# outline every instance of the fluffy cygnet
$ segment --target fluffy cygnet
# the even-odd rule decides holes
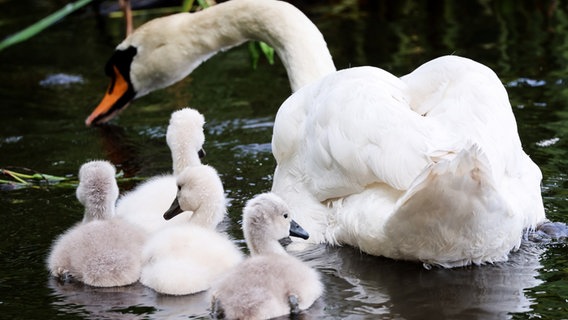
[[[290,235],[307,239],[308,235],[298,224],[291,220],[288,206],[279,197],[272,193],[266,193],[257,196],[248,202],[243,211],[243,231],[251,256],[228,273],[212,288],[212,315],[217,318],[238,319],[267,319],[290,314],[295,314],[310,307],[323,292],[323,286],[317,272],[298,259],[288,254],[278,241]]]
[[[111,164],[105,161],[93,161],[85,164],[80,168],[79,175],[80,182],[76,191],[77,199],[84,205],[85,209],[83,221],[72,227],[55,240],[47,260],[48,268],[51,274],[64,280],[73,279],[80,281],[92,286],[103,287],[122,286],[136,282],[139,278],[141,270],[141,254],[146,235],[144,230],[128,222],[114,217],[115,203],[119,193],[115,178],[115,169]]]
[[[215,228],[224,217],[226,213],[225,200],[223,187],[215,168],[205,165],[187,167],[177,178],[178,190],[177,196],[170,209],[164,214],[164,218],[169,219],[184,211],[183,215],[189,215],[189,221],[184,224],[178,224],[161,229],[150,238],[143,251],[144,262],[140,282],[162,294],[179,295],[191,294],[209,289],[212,282],[228,269],[239,263],[242,259],[242,253],[226,236],[216,232]]]
[[[171,152],[172,158],[173,174],[166,174],[154,177],[146,181],[121,197],[117,204],[117,215],[144,228],[148,232],[152,233],[165,226],[177,223],[185,223],[187,217],[183,216],[176,217],[171,221],[164,220],[162,214],[168,209],[176,195],[176,177],[185,167],[190,166],[201,165],[200,158],[204,155],[203,146],[205,138],[203,131],[204,117],[196,110],[189,108],[185,108],[172,113],[167,130],[166,140]]]

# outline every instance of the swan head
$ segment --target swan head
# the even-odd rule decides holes
[[[177,177],[178,191],[176,197],[171,206],[164,214],[164,219],[168,220],[186,211],[193,212],[189,218],[190,222],[206,227],[215,228],[222,220],[226,214],[225,199],[223,186],[216,170],[208,165],[198,165],[185,168]]]
[[[89,221],[110,218],[114,213],[114,206],[119,194],[119,190],[115,178],[116,171],[113,165],[106,161],[91,161],[82,165],[79,171],[79,185],[76,190],[76,196],[80,203],[84,205],[85,209],[85,216],[83,221]]]
[[[101,124],[110,120],[127,107],[131,101],[153,91],[167,87],[184,78],[202,62],[215,53],[209,53],[205,55],[195,48],[200,48],[199,37],[190,37],[184,34],[182,24],[191,25],[190,13],[181,13],[152,20],[141,26],[118,45],[105,66],[105,73],[110,79],[110,83],[100,103],[92,112],[85,121],[86,126]]]
[[[308,239],[309,235],[301,226],[291,219],[289,207],[280,197],[271,192],[258,195],[248,201],[243,211],[243,232],[248,246],[252,254],[263,253],[280,246],[278,241],[290,236],[298,237],[304,239]]]
[[[116,50],[107,63],[105,67],[105,73],[110,79],[110,83],[101,102],[89,116],[85,121],[87,126],[104,123],[115,117],[118,113],[128,106],[131,101],[136,97],[136,90],[133,85],[130,72],[134,57],[136,56],[138,50],[132,46],[122,50]]]

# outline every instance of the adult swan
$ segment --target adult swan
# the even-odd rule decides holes
[[[540,192],[541,171],[523,151],[506,91],[495,73],[488,68],[471,60],[454,56],[447,56],[430,61],[408,75],[398,78],[378,68],[362,67],[336,71],[322,35],[304,15],[290,4],[271,0],[232,0],[195,14],[183,13],[149,21],[120,44],[105,68],[112,82],[101,103],[86,120],[87,125],[106,122],[135,98],[178,81],[215,53],[251,39],[263,40],[273,46],[286,68],[294,94],[284,102],[275,119],[272,147],[277,163],[272,190],[289,203],[294,218],[311,234],[311,241],[353,245],[367,253],[449,267],[505,261],[510,251],[519,247],[524,229],[533,229],[546,219]]]

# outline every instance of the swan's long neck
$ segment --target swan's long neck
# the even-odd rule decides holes
[[[222,221],[226,213],[226,211],[223,200],[219,201],[215,199],[211,201],[204,201],[201,205],[193,214],[191,218],[191,223],[194,224],[199,225],[205,228],[214,229],[216,228],[218,224]]]
[[[118,49],[147,42],[149,37],[166,38],[170,41],[175,41],[175,47],[163,51],[164,56],[158,55],[152,63],[176,65],[177,70],[171,70],[177,73],[172,83],[180,80],[186,76],[200,64],[216,53],[225,50],[249,40],[259,40],[270,44],[276,51],[287,71],[292,90],[294,91],[336,70],[323,36],[314,24],[299,10],[286,2],[270,0],[231,0],[196,13],[183,13],[151,21],[137,30],[138,35],[124,41]],[[141,75],[132,81],[151,81],[152,75]],[[157,52],[164,39],[154,39]],[[152,86],[141,82],[137,87],[146,88]],[[158,29],[160,30],[158,37],[153,33]],[[143,45],[138,47],[138,51],[145,49]],[[145,94],[143,88],[138,96]]]
[[[247,40],[259,40],[270,44],[275,50],[282,61],[287,71],[292,90],[296,91],[303,86],[323,76],[336,70],[322,34],[317,28],[303,13],[293,6],[283,1],[233,0],[220,5],[212,7],[203,11],[200,20],[203,24],[201,30],[209,30],[210,40],[214,46],[216,41],[217,48],[209,47],[215,51],[237,45]]]
[[[280,243],[274,240],[265,240],[261,238],[253,238],[246,241],[251,255],[258,255],[277,254],[286,255],[287,253]]]
[[[192,166],[197,166],[201,164],[201,161],[195,148],[190,148],[193,146],[187,146],[182,143],[178,144],[173,144],[173,143],[169,145],[171,151],[173,172],[174,176],[178,175],[186,168]]]
[[[270,235],[266,225],[262,222],[248,220],[250,221],[244,221],[244,226],[243,230],[246,242],[249,249],[251,255],[280,254],[286,255],[287,253],[280,243],[276,240],[273,239]]]
[[[100,199],[96,199],[91,198],[91,201],[85,204],[85,210],[83,220],[84,223],[96,220],[104,220],[112,218],[115,214],[115,203],[112,201],[103,197],[98,198]]]
[[[166,135],[166,141],[171,152],[172,158],[174,175],[177,176],[187,167],[201,165],[199,154],[199,150],[202,149],[205,138],[203,133],[204,117],[197,110],[189,108],[184,108],[174,112],[171,116]]]

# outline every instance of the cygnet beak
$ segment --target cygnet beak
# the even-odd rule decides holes
[[[290,231],[289,235],[292,236],[304,239],[305,240],[309,238],[309,235],[307,231],[303,229],[300,225],[293,220],[291,220],[290,227]]]
[[[169,220],[181,213],[184,211],[180,208],[180,206],[177,197],[176,197],[173,202],[169,209],[165,212],[163,216],[165,220]]]

